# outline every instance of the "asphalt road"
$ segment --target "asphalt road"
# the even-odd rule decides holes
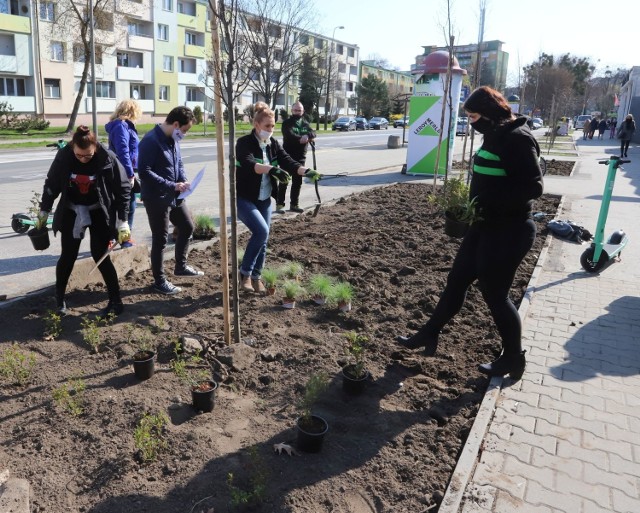
[[[55,153],[52,149],[0,151],[0,184],[4,193],[0,208],[0,294],[12,298],[49,286],[56,280],[54,267],[59,255],[59,241],[52,237],[50,249],[35,253],[27,236],[13,232],[10,223],[12,214],[27,211],[34,191],[41,192],[45,177]],[[317,170],[327,174],[346,172],[351,176],[319,182],[323,203],[376,186],[414,178],[399,173],[406,160],[406,146],[398,149],[387,149],[388,136],[402,134],[402,128],[387,130],[330,134],[319,137],[316,146]],[[186,201],[193,213],[211,215],[219,226],[219,195],[215,141],[195,141],[188,138],[182,143],[182,152],[188,178],[192,178],[205,166],[204,180]],[[144,206],[138,203],[132,233],[133,238],[140,243],[150,245],[150,233]],[[303,208],[315,205],[316,199],[313,186],[303,184],[300,203]],[[82,241],[81,257],[88,256],[88,241]],[[307,157],[307,165],[313,165],[310,151]],[[457,144],[456,153],[460,152],[462,144]],[[229,210],[227,192],[227,215]],[[224,189],[228,192],[228,181]]]

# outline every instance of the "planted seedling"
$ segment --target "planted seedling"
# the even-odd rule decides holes
[[[304,394],[299,403],[300,413],[300,420],[299,424],[303,427],[312,423],[312,408],[317,401],[320,395],[325,391],[328,386],[328,376],[323,372],[318,372],[311,375],[305,386]]]
[[[212,218],[204,214],[197,214],[194,219],[194,226],[193,237],[199,239],[209,239],[214,237],[216,233],[215,230],[215,226],[214,222]]]
[[[130,324],[126,327],[127,333],[127,343],[137,349],[133,356],[133,359],[138,361],[145,360],[152,357],[155,352],[155,345],[151,327],[147,328],[143,328],[134,324]]]
[[[44,317],[45,323],[44,340],[48,341],[55,340],[62,332],[62,328],[61,315],[56,312],[50,309]]]
[[[11,384],[16,384],[20,386],[24,386],[30,381],[36,362],[34,353],[28,353],[20,350],[18,344],[14,343],[1,354],[0,361],[0,377]]]
[[[271,291],[275,291],[276,285],[279,277],[279,273],[276,269],[266,268],[262,270],[261,277],[263,281],[268,293]]]
[[[334,280],[330,276],[323,274],[315,274],[310,277],[307,289],[317,304],[324,304],[331,295],[332,290],[334,286]]]
[[[102,345],[102,339],[100,331],[100,325],[104,326],[110,323],[114,316],[111,314],[105,318],[97,317],[94,319],[90,319],[89,317],[85,317],[81,322],[83,340],[91,347],[94,353],[98,353]]]
[[[292,261],[286,263],[282,268],[282,273],[285,277],[299,282],[301,280],[304,269],[304,266],[300,262]]]
[[[249,460],[248,464],[244,467],[248,473],[248,483],[246,489],[236,484],[236,477],[233,473],[229,472],[227,476],[227,483],[231,497],[231,506],[235,508],[245,506],[259,504],[264,500],[267,488],[268,469],[260,455],[255,444],[247,449]]]
[[[170,367],[178,378],[193,389],[198,389],[205,390],[211,388],[208,383],[211,379],[210,370],[202,367],[192,368],[204,362],[201,356],[200,358],[199,352],[194,355],[185,356],[182,351],[182,345],[178,339],[174,344],[174,358],[170,363]],[[205,384],[206,388],[200,388]]]
[[[331,296],[332,301],[336,302],[341,310],[345,311],[349,311],[351,307],[351,302],[353,298],[354,292],[353,286],[350,283],[341,281],[335,284],[332,291]]]
[[[353,376],[356,379],[360,379],[364,377],[366,373],[365,366],[365,362],[366,352],[368,348],[368,338],[353,331],[351,331],[344,334],[347,340],[346,351],[347,355],[351,358],[352,362],[346,367],[349,367],[349,374]]]
[[[83,412],[83,394],[86,388],[85,381],[79,378],[69,380],[53,390],[53,398],[57,405],[64,410],[75,416],[80,416]]]
[[[28,211],[34,222],[34,227],[36,231],[39,231],[46,227],[47,222],[47,218],[40,218],[39,215],[41,211],[40,203],[41,201],[41,194],[37,192],[33,191],[33,195],[30,201],[31,205],[28,209]]]
[[[139,452],[140,458],[144,464],[145,463],[156,460],[160,452],[168,447],[164,432],[168,419],[164,413],[158,413],[154,415],[145,412],[134,430],[134,443]]]
[[[470,187],[461,175],[460,177],[448,178],[440,189],[440,190],[428,196],[428,201],[452,219],[464,223],[470,224],[481,219],[476,210],[476,198],[469,198]]]
[[[303,297],[306,291],[298,282],[290,280],[286,280],[283,285],[283,290],[286,298],[294,301]]]

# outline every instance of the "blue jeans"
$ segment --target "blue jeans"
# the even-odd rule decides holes
[[[240,268],[241,275],[250,276],[254,279],[259,279],[265,262],[267,245],[269,234],[272,209],[271,198],[254,202],[238,196],[237,203],[238,217],[247,227],[252,234],[248,242]]]

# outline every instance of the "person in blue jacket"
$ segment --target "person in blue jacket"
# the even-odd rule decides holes
[[[191,108],[180,106],[171,110],[163,123],[157,125],[143,137],[140,143],[138,168],[141,184],[141,196],[145,206],[152,234],[151,265],[154,281],[154,289],[163,294],[171,295],[180,292],[181,288],[173,285],[166,277],[163,267],[163,253],[166,246],[169,227],[169,220],[178,230],[178,236],[175,245],[175,276],[199,277],[205,274],[187,265],[187,256],[190,238],[194,229],[192,217],[184,199],[179,199],[180,194],[190,189],[191,185],[187,179],[180,151],[180,143],[192,126],[195,118]]]
[[[133,229],[133,220],[136,207],[136,201],[135,192],[139,192],[135,186],[135,172],[137,171],[139,139],[135,124],[142,114],[141,106],[134,99],[128,99],[119,103],[116,108],[105,128],[109,138],[109,149],[113,151],[124,168],[130,181],[132,189],[128,218],[129,228]],[[134,245],[133,240],[129,239],[120,246],[127,248]]]

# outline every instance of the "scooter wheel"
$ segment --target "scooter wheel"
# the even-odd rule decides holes
[[[13,217],[11,221],[11,226],[14,232],[19,233],[23,233],[28,232],[29,226],[23,223],[21,219],[29,220],[30,218],[25,215],[18,215],[18,217]]]
[[[582,254],[580,258],[580,262],[584,270],[591,273],[595,273],[600,271],[604,266],[609,259],[609,255],[603,250],[598,261],[599,262],[594,262],[593,259],[595,250],[593,245],[585,250]]]

